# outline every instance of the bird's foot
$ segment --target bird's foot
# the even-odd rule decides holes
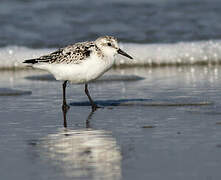
[[[66,112],[69,110],[70,106],[65,103],[62,105],[62,110]]]
[[[92,107],[92,112],[96,111],[98,108],[102,108],[103,107],[96,105],[98,104],[94,104],[90,107]]]

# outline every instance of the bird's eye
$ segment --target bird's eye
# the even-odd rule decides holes
[[[107,43],[108,46],[111,46],[111,43]]]

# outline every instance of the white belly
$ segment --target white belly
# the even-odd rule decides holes
[[[53,74],[57,81],[58,80],[67,80],[73,83],[86,83],[92,81],[96,79],[102,75],[111,68],[114,62],[115,61],[111,58],[112,59],[89,59],[85,60],[78,64],[40,64],[33,67],[46,70]]]

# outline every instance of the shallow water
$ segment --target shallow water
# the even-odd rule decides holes
[[[1,179],[8,180],[18,180],[31,179],[35,180],[104,179],[111,180],[123,179],[127,180],[142,179],[188,180],[196,179],[205,180],[220,179],[221,149],[221,81],[221,67],[212,65],[221,63],[221,49],[220,32],[221,2],[217,0],[116,0],[103,1],[99,0],[94,1],[82,0],[78,1],[42,0],[37,1],[31,0],[2,0],[0,7],[0,69],[9,69],[24,68],[21,62],[25,59],[33,58],[53,51],[57,48],[80,41],[92,40],[102,35],[113,35],[120,39],[120,47],[134,57],[135,61],[126,61],[118,57],[117,64],[122,66],[129,65],[147,66],[147,68],[114,69],[95,83],[88,85],[92,96],[102,107],[92,114],[82,85],[69,85],[67,91],[68,102],[71,106],[66,115],[61,109],[61,83],[56,81],[49,75],[44,72],[31,70],[21,71],[0,71],[0,171]],[[166,67],[171,65],[175,67]]]
[[[163,179],[209,179],[220,179],[221,149],[221,112],[221,84],[219,80],[221,75],[221,66],[215,66],[185,66],[181,67],[114,69],[105,76],[111,80],[89,84],[89,88],[94,99],[100,101],[106,100],[108,104],[91,115],[89,106],[71,106],[66,115],[68,128],[64,128],[63,115],[61,108],[61,82],[40,79],[46,77],[45,72],[35,71],[0,71],[1,88],[9,88],[11,93],[14,90],[31,91],[31,93],[14,96],[1,96],[0,111],[1,116],[0,127],[0,154],[1,164],[0,173],[2,179],[111,179]],[[83,85],[69,85],[67,89],[68,102],[73,104],[88,101],[83,91]],[[118,101],[124,99],[132,103],[131,99],[145,99],[159,105],[155,106],[142,106],[139,100],[134,104],[127,106],[109,106],[111,100]],[[126,77],[133,77],[133,75],[146,78],[130,81]],[[38,81],[26,77],[40,77]],[[208,104],[198,104],[204,101]],[[117,81],[112,79],[118,77]]]

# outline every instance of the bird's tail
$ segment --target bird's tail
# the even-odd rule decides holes
[[[30,64],[35,64],[39,62],[38,59],[31,59],[23,61],[23,63]]]

